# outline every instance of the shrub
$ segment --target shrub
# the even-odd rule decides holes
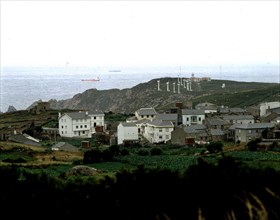
[[[83,163],[85,164],[94,163],[100,163],[102,160],[102,152],[98,149],[95,149],[87,151],[84,153]]]
[[[152,156],[155,155],[161,155],[162,153],[162,148],[158,147],[153,147],[150,151],[150,152]]]
[[[223,144],[220,142],[211,142],[208,146],[207,144],[207,149],[210,153],[214,153],[221,152],[222,150]]]
[[[257,151],[258,149],[258,143],[260,143],[260,139],[253,139],[255,140],[251,140],[251,141],[247,143],[248,150],[251,151]]]
[[[129,150],[125,148],[123,148],[122,150],[121,148],[120,154],[123,156],[129,155]]]
[[[109,147],[109,150],[113,156],[118,156],[120,153],[120,146],[118,145],[113,145]]]
[[[138,155],[143,156],[148,156],[150,153],[150,151],[145,148],[140,148],[138,152],[137,151]]]

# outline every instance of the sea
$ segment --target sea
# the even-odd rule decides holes
[[[172,66],[150,67],[123,67],[119,68],[101,67],[74,67],[67,65],[64,67],[1,67],[0,82],[0,112],[6,112],[9,106],[13,106],[18,110],[23,110],[27,108],[34,102],[39,100],[46,101],[53,99],[59,100],[72,98],[76,94],[81,93],[89,89],[106,90],[115,88],[120,89],[130,88],[139,84],[147,82],[153,79],[165,77],[184,77],[188,78],[192,76],[197,77],[209,77],[212,79],[251,82],[280,83],[280,78],[279,65],[275,65],[265,64],[267,65],[217,66]],[[99,81],[84,81],[82,80],[96,79],[99,78]]]

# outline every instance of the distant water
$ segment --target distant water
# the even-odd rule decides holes
[[[25,109],[35,101],[39,100],[46,101],[53,99],[61,100],[70,98],[77,93],[81,93],[88,89],[95,88],[99,90],[105,90],[115,88],[121,89],[130,88],[138,84],[150,81],[151,79],[165,77],[178,77],[178,75],[185,77],[191,77],[193,73],[195,77],[210,77],[214,79],[254,82],[259,82],[280,83],[280,79],[279,66],[269,65],[263,66],[224,66],[206,67],[193,67],[189,66],[173,67],[169,67],[129,68],[119,68],[115,69],[103,68],[77,67],[46,67],[30,68],[24,67],[20,68],[10,67],[1,68],[0,83],[0,111],[6,112],[9,105],[13,105],[18,110]],[[83,79],[90,79],[98,77],[101,79],[97,82],[92,82],[80,81]]]

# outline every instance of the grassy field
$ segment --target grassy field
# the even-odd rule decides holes
[[[117,172],[123,169],[130,170],[136,169],[138,166],[143,165],[148,168],[156,168],[169,169],[183,173],[192,165],[197,164],[197,159],[202,158],[210,163],[216,164],[222,156],[230,156],[250,167],[264,169],[270,167],[280,172],[280,152],[266,151],[251,152],[245,149],[244,145],[227,144],[223,148],[223,153],[207,154],[200,154],[206,148],[197,148],[160,145],[162,151],[161,155],[153,155],[141,156],[138,154],[139,148],[135,147],[129,148],[129,155],[125,156],[115,156],[112,161],[104,161],[100,163],[85,164],[88,166],[96,168],[99,172],[99,176],[107,175],[112,176]],[[83,158],[83,152],[75,152],[53,151],[43,147],[37,147],[7,142],[0,142],[0,166],[17,166],[27,170],[28,172],[37,173],[43,172],[53,176],[59,176],[78,164],[82,164]],[[18,159],[22,159],[25,161],[18,161]],[[148,151],[152,148],[146,148]]]

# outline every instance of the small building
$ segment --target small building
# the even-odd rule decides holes
[[[239,141],[242,142],[248,142],[254,139],[258,138],[262,138],[263,134],[263,131],[267,129],[268,130],[270,130],[274,128],[275,126],[275,124],[271,123],[256,123],[252,124],[248,123],[250,124],[239,124],[234,126],[235,132],[235,142]],[[267,138],[266,136],[265,138]]]
[[[141,108],[135,112],[135,117],[136,115],[137,120],[145,119],[149,119],[150,120],[154,118],[155,118],[155,117],[157,114],[156,110],[153,108]]]
[[[135,123],[131,122],[132,123],[122,122],[118,125],[117,133],[117,137],[118,141],[117,140],[118,145],[130,142],[138,142],[139,138],[139,133],[138,128]]]
[[[222,130],[218,128],[219,129],[210,129],[209,133],[210,137],[211,140],[214,141],[224,141],[225,139],[225,132]]]
[[[166,114],[157,114],[156,119],[158,119],[164,121],[170,121],[174,124],[173,125],[177,126],[178,124],[178,114],[172,113],[166,113],[168,114],[164,113]]]
[[[68,143],[64,142],[60,142],[56,143],[56,144],[52,146],[52,150],[57,150],[71,152],[79,152],[79,149],[76,147]]]
[[[206,102],[202,103],[200,103],[195,106],[195,109],[200,110],[204,110],[205,114],[213,114],[218,112],[218,108],[215,104]]]
[[[171,139],[171,132],[174,130],[174,126],[172,122],[170,121],[164,121],[157,119],[151,121],[146,123],[146,126],[143,135],[150,143],[165,143]]]
[[[84,148],[89,148],[90,146],[90,141],[86,141],[85,140],[81,141],[81,147]]]
[[[182,122],[184,125],[191,126],[189,125],[204,124],[205,122],[205,111],[203,110],[186,109],[182,109]]]
[[[237,124],[235,123],[242,124],[253,124],[255,121],[253,116],[251,115],[223,115],[225,116],[221,116],[224,120],[231,124]]]
[[[48,102],[38,102],[33,106],[28,110],[28,111],[35,114],[39,114],[46,111],[51,109],[50,107],[50,103]]]
[[[190,126],[185,126],[175,127],[174,131],[172,131],[171,136],[171,142],[172,144],[185,145],[190,145],[190,143],[193,139],[196,142],[206,141],[208,139],[208,135],[206,131],[206,126],[204,125],[192,125]]]
[[[8,141],[24,144],[35,146],[41,146],[41,144],[38,139],[34,138],[31,136],[27,134],[13,134],[8,137]]]
[[[247,113],[247,110],[246,110],[242,108],[237,107],[231,108],[226,107],[222,107],[219,109],[219,113],[221,114],[234,115],[242,115]]]
[[[220,118],[216,117],[212,117],[210,118],[206,118],[206,124],[209,129],[223,129],[221,130],[228,128],[230,124],[229,122]]]
[[[60,136],[65,137],[73,137],[90,138],[93,134],[97,132],[102,132],[99,130],[103,130],[104,122],[104,113],[101,111],[96,111],[98,110],[90,112],[91,111],[86,111],[74,112],[64,113],[63,115],[59,115],[59,132]]]
[[[266,114],[268,110],[278,108],[280,107],[280,102],[278,101],[274,101],[276,102],[269,102],[261,103],[260,106],[260,116],[262,116]]]

